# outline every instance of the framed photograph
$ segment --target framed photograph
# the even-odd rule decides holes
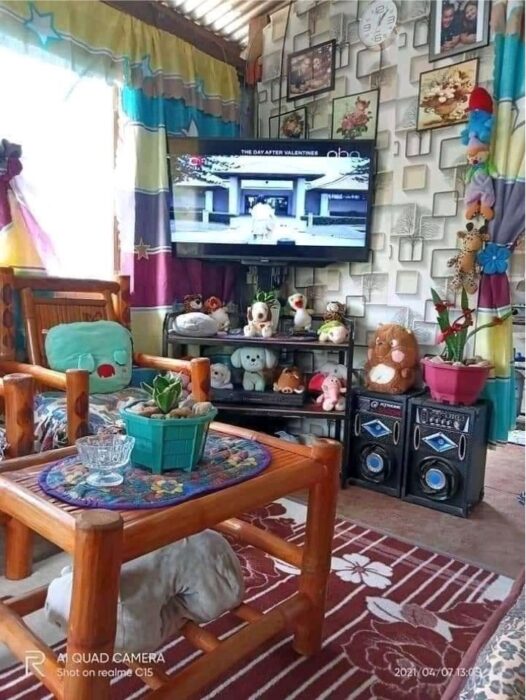
[[[478,65],[478,59],[473,59],[442,68],[431,70],[420,74],[417,121],[416,129],[421,130],[437,128],[459,124],[467,121],[467,110],[470,95],[477,83]]]
[[[333,139],[375,139],[377,130],[379,95],[379,90],[370,90],[334,99],[332,113],[332,128],[331,133]]]
[[[269,134],[270,138],[287,139],[297,139],[306,138],[308,130],[307,125],[307,111],[304,106],[295,110],[289,111],[280,115],[270,117],[269,122]]]
[[[429,61],[435,61],[486,46],[489,41],[490,0],[435,0],[431,5],[429,41]]]
[[[333,90],[335,78],[335,63],[336,41],[331,40],[291,54],[288,58],[287,77],[287,100],[289,101]]]

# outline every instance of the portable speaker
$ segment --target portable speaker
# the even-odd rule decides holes
[[[404,500],[467,518],[471,508],[483,498],[485,471],[487,434],[489,423],[489,405],[483,400],[472,406],[450,406],[435,402],[427,397],[412,398],[409,409],[410,428],[407,441],[406,460],[402,496]]]
[[[372,392],[362,389],[354,389],[353,393],[349,434],[350,432],[349,458],[344,468],[344,483],[355,484],[394,496],[400,497],[403,477],[403,466],[409,399],[422,393],[421,391],[400,395],[395,395]]]

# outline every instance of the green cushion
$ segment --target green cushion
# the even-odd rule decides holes
[[[131,380],[132,368],[132,345],[130,332],[115,321],[101,321],[61,324],[53,327],[48,331],[45,342],[45,350],[49,368],[63,372],[68,369],[84,369],[90,371],[90,392],[99,393],[108,393],[118,391],[128,386]]]

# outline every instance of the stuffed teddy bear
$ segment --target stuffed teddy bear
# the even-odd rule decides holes
[[[459,231],[457,235],[460,241],[461,248],[458,254],[447,261],[447,267],[454,267],[454,275],[449,283],[450,288],[455,291],[464,288],[468,294],[474,294],[478,288],[478,276],[480,268],[477,262],[477,253],[482,249],[484,244],[490,238],[486,231],[486,227],[484,226],[477,230],[470,221],[466,226],[466,231]]]
[[[324,411],[333,411],[331,410],[342,411],[345,407],[345,398],[341,395],[346,393],[346,388],[342,386],[340,381],[335,375],[328,375],[324,380],[321,387],[322,393],[316,400],[316,404],[321,404]]]
[[[304,393],[305,390],[303,377],[300,371],[297,367],[285,367],[282,371],[276,383],[275,381],[272,389],[276,392],[287,394],[295,393],[298,394]]]
[[[244,346],[235,351],[230,358],[233,367],[244,369],[243,382],[243,388],[247,391],[265,391],[265,381],[264,370],[273,368],[277,365],[278,357],[270,349],[256,347]]]
[[[193,294],[184,296],[183,301],[183,305],[185,313],[194,312],[201,312],[203,309],[203,302],[201,294]]]
[[[262,301],[255,301],[247,310],[247,318],[248,322],[244,329],[244,337],[255,337],[259,336],[265,338],[273,336],[272,312],[268,304]]]
[[[419,353],[417,340],[411,331],[397,324],[388,324],[379,326],[369,346],[365,367],[366,373],[366,387],[372,391],[395,394],[407,392],[414,387],[416,379],[416,372],[419,362]]]
[[[211,387],[215,389],[233,389],[233,385],[231,379],[231,372],[228,366],[222,363],[215,363],[210,366]]]
[[[219,331],[228,331],[230,328],[230,319],[226,309],[221,300],[218,297],[212,296],[205,300],[203,305],[204,311],[207,314],[217,322]]]
[[[338,321],[334,320],[325,322],[318,330],[319,342],[325,342],[329,341],[336,344],[342,344],[346,342],[349,336],[349,332],[345,325]]]
[[[338,301],[331,301],[327,303],[326,310],[322,319],[326,322],[331,321],[338,321],[344,325],[345,318],[346,306]]]
[[[295,293],[289,296],[288,301],[289,305],[295,312],[293,324],[294,324],[294,332],[302,332],[309,331],[312,325],[312,318],[306,307],[307,305],[307,299],[303,294]]]

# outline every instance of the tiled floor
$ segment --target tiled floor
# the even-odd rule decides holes
[[[516,497],[519,492],[524,490],[525,462],[525,449],[511,444],[488,453],[484,501],[475,508],[468,520],[409,503],[358,487],[349,487],[340,493],[338,507],[339,514],[355,522],[432,550],[448,554],[454,557],[514,578],[524,565],[525,508],[519,504]]]

